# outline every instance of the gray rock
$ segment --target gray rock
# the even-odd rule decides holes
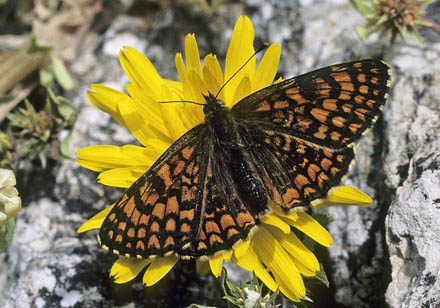
[[[400,72],[394,87],[393,95],[395,104],[390,105],[385,115],[389,124],[386,133],[389,144],[389,151],[384,158],[387,169],[387,178],[389,185],[396,189],[396,196],[389,209],[386,221],[386,239],[389,251],[391,267],[391,281],[385,294],[387,303],[393,307],[440,307],[440,258],[438,253],[440,245],[438,236],[440,229],[440,100],[438,95],[440,90],[440,61],[438,57],[440,47],[438,43],[422,48],[414,45],[403,47],[393,56]]]

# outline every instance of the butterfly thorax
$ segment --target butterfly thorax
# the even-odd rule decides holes
[[[207,96],[205,96],[206,102],[203,111],[205,115],[205,122],[210,129],[211,129],[213,133],[221,143],[228,143],[230,144],[237,143],[237,136],[233,127],[234,126],[231,120],[229,112],[230,110],[225,105],[223,101],[217,99],[211,93]]]

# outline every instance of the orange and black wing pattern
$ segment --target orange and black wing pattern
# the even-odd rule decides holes
[[[205,183],[206,184],[203,190],[205,195],[203,202],[203,216],[201,222],[200,229],[195,239],[195,255],[198,257],[211,256],[220,251],[229,250],[238,242],[247,238],[248,235],[257,222],[246,206],[244,201],[240,198],[237,186],[232,177],[227,151],[221,148],[214,148],[209,151],[210,159],[210,163],[208,167]]]
[[[336,150],[315,145],[284,133],[272,130],[259,130],[255,128],[247,137],[250,143],[260,145],[250,148],[250,154],[254,162],[257,172],[262,180],[269,198],[286,211],[294,207],[308,206],[315,200],[325,198],[330,188],[340,184],[344,176],[348,173],[354,154],[352,147],[348,147]]]
[[[343,148],[357,141],[367,129],[372,125],[382,109],[388,95],[391,73],[389,66],[383,61],[368,59],[330,66],[307,73],[263,89],[245,98],[234,106],[231,111],[235,118],[242,123],[263,128],[273,129],[288,134],[319,146],[335,149]]]
[[[200,187],[204,181],[208,161],[200,154],[205,151],[204,126],[200,125],[185,134],[172,145],[156,162],[153,166],[130,187],[116,203],[106,218],[99,231],[99,239],[102,246],[117,254],[137,258],[146,258],[154,256],[162,256],[172,253],[184,254],[185,249],[192,250],[192,241],[199,227],[202,201],[202,191]]]
[[[155,164],[128,189],[111,210],[100,229],[99,240],[101,245],[116,254],[136,258],[145,258],[175,254],[183,258],[211,256],[219,251],[230,249],[239,239],[245,239],[255,224],[255,220],[238,197],[224,159],[214,158],[213,142],[205,125],[199,125],[180,138],[159,158]]]
[[[251,155],[260,177],[263,181],[269,197],[285,210],[293,207],[310,205],[314,200],[325,198],[331,187],[339,185],[343,178],[347,174],[354,155],[353,146],[367,129],[374,123],[385,103],[388,93],[391,73],[387,64],[377,60],[360,60],[331,66],[307,73],[263,89],[245,98],[232,108],[231,112],[240,126],[248,144],[259,144],[249,148]]]

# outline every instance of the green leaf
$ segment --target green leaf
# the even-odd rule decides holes
[[[361,15],[365,16],[370,10],[369,4],[367,1],[363,0],[350,0],[350,3],[354,6],[356,10],[358,10]]]
[[[24,100],[26,108],[26,109],[29,114],[35,114],[36,112],[35,108],[33,106],[28,99],[26,99]]]
[[[69,120],[74,112],[76,111],[76,109],[68,100],[61,96],[56,96],[50,88],[46,88],[47,90],[48,95],[46,100],[47,112],[52,112],[52,108],[56,108],[56,110],[64,119],[65,120]]]
[[[30,40],[30,43],[28,49],[27,47],[27,52],[30,53],[43,52],[47,52],[51,50],[52,48],[52,46],[48,43],[42,40],[37,38],[36,36],[32,36]]]
[[[54,76],[56,80],[65,91],[69,91],[73,89],[74,87],[74,83],[64,64],[62,60],[55,56],[51,56],[52,64],[52,70],[54,74]]]
[[[7,249],[12,239],[14,228],[14,218],[12,218],[8,220],[4,226],[0,227],[0,253],[5,252]]]
[[[420,34],[416,28],[413,28],[413,32],[412,33],[413,35],[419,42],[420,43],[423,45],[424,43],[423,39]]]
[[[43,169],[46,168],[47,162],[47,160],[46,153],[42,151],[38,153],[39,158]]]
[[[321,225],[325,227],[334,220],[332,216],[326,211],[313,210],[312,217]]]
[[[303,297],[302,300],[312,303],[313,303],[313,300],[309,297],[307,295]],[[305,307],[308,307],[306,306],[308,305],[304,304]]]
[[[370,35],[378,30],[378,27],[376,26],[372,26],[364,25],[362,26],[357,26],[356,28],[356,32],[359,37],[362,41],[366,41],[366,40]]]
[[[48,66],[46,62],[40,69],[39,72],[39,77],[41,85],[42,85],[45,87],[50,87],[53,83],[54,79],[54,75],[53,73]]]
[[[70,131],[68,135],[64,138],[60,145],[60,153],[62,158],[70,159],[74,159],[74,157],[72,153],[69,148],[69,146],[71,139],[72,135],[72,131]]]
[[[226,296],[239,297],[240,295],[240,293],[238,289],[227,277],[227,272],[223,267],[222,271],[221,280],[222,289]]]
[[[431,27],[435,24],[432,22],[427,20],[420,17],[418,17],[417,19],[416,17],[415,24],[428,27]]]
[[[329,282],[323,267],[321,263],[320,264],[320,270],[315,277],[325,285],[326,285],[327,289],[329,286]]]
[[[17,115],[13,113],[9,113],[6,117],[10,122],[15,122],[18,118],[18,116]]]
[[[12,92],[2,96],[0,96],[0,104],[3,103],[5,103],[11,101],[16,98],[18,94],[14,91],[15,92]]]
[[[62,97],[59,98],[59,102],[57,105],[57,109],[59,113],[65,120],[69,120],[72,116],[76,110],[76,109],[69,101]]]
[[[404,41],[406,41],[408,30],[406,25],[403,25],[400,29],[399,27],[399,31],[401,36]]]
[[[234,297],[226,295],[225,296],[224,294],[223,299],[225,299],[230,303],[236,306],[239,306],[239,301],[241,300]]]

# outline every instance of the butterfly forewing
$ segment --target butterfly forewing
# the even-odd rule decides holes
[[[362,60],[327,67],[299,76],[271,86],[247,97],[233,107],[231,111],[238,121],[257,124],[261,127],[278,130],[320,146],[337,149],[342,148],[358,140],[366,129],[371,126],[386,101],[390,76],[390,69],[384,62],[376,60]]]
[[[110,249],[115,253],[132,257],[145,258],[156,255],[162,256],[169,252],[174,252],[184,255],[186,249],[191,256],[192,242],[199,227],[202,208],[202,202],[204,186],[208,161],[200,154],[205,152],[206,144],[203,137],[204,126],[200,125],[187,133],[175,142],[156,162],[150,169],[133,184],[115,205],[104,221],[99,234],[101,245]]]

